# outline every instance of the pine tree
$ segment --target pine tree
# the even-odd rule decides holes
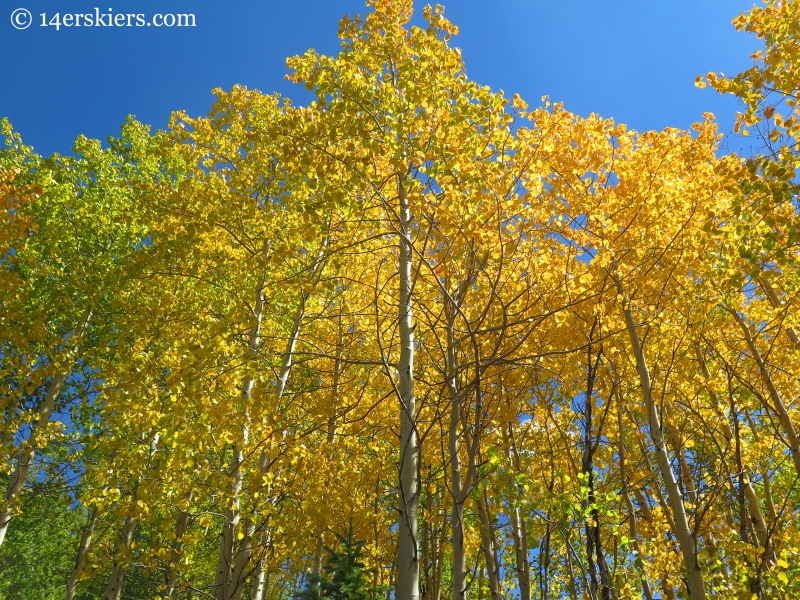
[[[318,600],[324,598],[334,600],[371,600],[374,595],[386,591],[381,587],[377,588],[371,586],[367,577],[376,571],[372,568],[367,568],[362,559],[365,542],[354,538],[354,527],[351,519],[347,535],[335,534],[341,545],[341,549],[325,548],[328,556],[323,567],[324,575],[316,572],[311,572],[306,580],[303,588],[296,596],[296,600]]]
[[[299,591],[295,597],[296,600],[320,600],[325,597],[323,594],[323,589],[327,582],[321,574],[315,571],[311,571],[305,580],[303,588]]]

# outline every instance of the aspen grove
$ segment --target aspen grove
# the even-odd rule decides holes
[[[763,42],[751,69],[733,78],[712,73],[696,80],[742,101],[735,131],[755,142],[752,156],[724,153],[712,114],[685,130],[636,132],[606,117],[576,115],[546,98],[536,108],[469,79],[442,6],[424,7],[425,27],[411,26],[411,0],[369,0],[366,15],[341,20],[339,55],[306,54],[288,59],[289,79],[314,93],[306,106],[242,87],[219,91],[208,117],[174,113],[167,129],[154,132],[131,117],[106,145],[80,136],[69,155],[38,156],[4,120],[0,156],[0,453],[0,598],[277,600],[296,597],[323,569],[342,540],[356,547],[366,591],[319,597],[411,600],[800,598],[800,185],[800,0],[770,0],[733,21]]]

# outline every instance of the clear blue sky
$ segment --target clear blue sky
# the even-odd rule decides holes
[[[7,116],[26,142],[43,154],[68,152],[75,137],[80,133],[103,139],[116,133],[128,113],[156,127],[164,127],[172,110],[183,109],[194,115],[206,114],[212,101],[210,89],[238,83],[267,92],[277,91],[302,102],[306,92],[284,81],[286,57],[312,48],[330,54],[338,51],[337,24],[342,15],[366,11],[362,0],[345,0],[189,2],[137,0],[0,0],[0,46],[3,56],[0,80],[0,116]],[[724,133],[731,129],[737,101],[693,86],[694,77],[712,70],[735,74],[750,65],[749,54],[759,45],[751,35],[736,32],[729,21],[754,4],[754,0],[454,0],[445,4],[447,16],[462,29],[453,44],[462,48],[469,76],[496,89],[519,93],[533,106],[546,94],[578,114],[600,113],[640,130],[670,126],[687,128],[706,111],[715,112]],[[148,21],[156,14],[194,13],[197,27],[85,27],[41,27],[42,14],[93,14],[96,6],[103,12],[144,14]],[[33,23],[25,30],[12,27],[11,13],[22,6],[31,11]],[[424,4],[414,6],[420,15]]]

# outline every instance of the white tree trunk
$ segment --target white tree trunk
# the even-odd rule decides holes
[[[310,292],[302,290],[300,296],[300,300],[295,313],[289,338],[282,356],[281,367],[277,377],[275,394],[276,402],[279,404],[284,394],[293,363],[293,357],[298,340]],[[251,599],[257,597],[253,594],[263,594],[266,564],[266,558],[262,557],[254,567],[251,577]],[[330,239],[326,237],[318,254],[311,268],[308,279],[309,283],[313,280],[322,264]],[[266,453],[262,453],[258,465],[263,476],[269,467],[269,461]],[[252,544],[247,544],[243,549],[246,554],[247,562],[252,554]]]
[[[69,580],[65,596],[65,600],[73,600],[77,591],[80,574],[84,567],[87,554],[91,544],[91,540],[95,529],[99,514],[97,507],[94,507],[83,533],[76,557],[75,566]]]
[[[229,594],[230,600],[240,600],[243,592],[246,586],[246,579],[248,575],[248,568],[252,551],[252,536],[255,530],[254,526],[249,519],[244,519],[243,535],[237,555],[230,585]]]
[[[328,456],[328,462],[332,461],[333,445],[336,440],[338,425],[338,402],[340,391],[343,352],[344,350],[344,334],[341,321],[341,311],[339,317],[339,330],[337,342],[336,361],[335,360],[332,393],[332,405],[333,413],[328,422],[327,432]],[[314,565],[314,572],[321,573],[324,556],[324,531],[320,531],[316,541]]]
[[[773,307],[777,309],[781,307],[782,303],[767,277],[761,276],[760,281]],[[785,329],[787,336],[796,346],[800,346],[800,338],[797,333],[793,328],[789,327]]]
[[[774,524],[777,520],[777,513],[772,493],[771,487],[771,483],[769,477],[769,473],[766,471],[764,471],[763,476],[765,499],[767,504],[768,510],[770,517],[770,519]]]
[[[630,537],[633,541],[634,549],[639,557],[644,561],[640,541],[639,543],[637,528],[636,511],[629,492],[625,463],[626,459],[625,455],[624,432],[622,416],[621,396],[617,395],[618,406],[617,410],[618,420],[618,448],[622,494],[628,508],[629,518],[629,533]],[[646,600],[653,600],[652,591],[648,579],[646,570],[643,563],[641,570],[641,579],[643,595]]]
[[[243,455],[238,439],[234,442],[233,453],[233,463],[229,488],[229,503],[225,508],[225,521],[223,525],[222,538],[219,551],[214,584],[214,600],[229,600],[231,588],[231,570],[233,566],[233,553],[235,541],[236,531],[240,518],[239,505],[243,479],[241,466]]]
[[[265,592],[268,585],[268,577],[265,577],[265,572],[264,565],[266,558],[262,557],[258,562],[251,578],[250,593],[250,600],[263,600],[265,596]]]
[[[68,376],[66,372],[56,373],[46,392],[45,398],[39,408],[38,420],[32,427],[27,443],[17,457],[17,466],[9,482],[4,498],[3,507],[0,513],[0,545],[2,545],[16,505],[36,454],[37,449],[36,438],[36,433],[45,427],[49,421],[56,399]]]
[[[419,600],[418,502],[419,498],[417,477],[418,465],[418,440],[416,427],[417,413],[414,386],[414,362],[415,350],[412,302],[412,219],[402,179],[398,181],[399,204],[399,324],[400,354],[397,386],[400,407],[400,440],[398,506],[399,520],[396,600]]]
[[[690,502],[695,502],[697,494],[690,468],[687,459],[682,434],[676,425],[671,421],[671,415],[665,415],[664,424],[664,428],[666,429],[669,441],[678,460],[680,468],[680,480],[683,490]]]
[[[456,345],[454,327],[457,310],[453,305],[447,312],[447,385],[449,394],[450,414],[448,437],[448,449],[451,475],[450,484],[452,498],[451,517],[452,579],[453,599],[458,600],[466,600],[466,560],[464,514],[464,506],[466,495],[462,486],[459,450],[460,441],[459,426],[461,419],[461,396],[458,389],[458,371],[456,359]]]
[[[800,477],[800,442],[790,416],[780,394],[775,386],[768,370],[750,332],[749,328],[737,310],[726,307],[733,316],[743,333],[748,347],[752,356],[756,362],[762,379],[768,390],[773,404],[772,408],[777,413],[788,442],[796,472]]]
[[[719,417],[719,421],[723,435],[727,441],[732,441],[733,435],[728,419],[720,405],[718,397],[711,385],[710,373],[700,346],[699,342],[695,341],[694,346],[695,352],[705,381],[707,390],[712,401],[713,406]]]
[[[525,522],[521,517],[519,509],[516,505],[511,508],[510,514],[511,528],[515,554],[515,565],[520,593],[520,600],[531,600],[529,553],[527,526]],[[508,457],[518,474],[522,472],[521,465],[513,434],[512,426],[509,422],[508,429],[503,431],[508,449]]]
[[[500,585],[500,579],[499,566],[497,562],[497,551],[493,531],[493,525],[489,505],[484,492],[479,492],[477,502],[480,521],[481,523],[481,546],[484,556],[488,577],[491,596],[491,600],[502,600]]]
[[[166,581],[167,588],[165,591],[164,597],[168,599],[172,597],[176,584],[181,555],[183,551],[184,545],[183,537],[187,531],[189,519],[189,514],[188,509],[180,511],[176,524],[175,531],[175,540],[171,549],[170,562],[167,568]],[[191,503],[192,497],[192,491],[189,491],[186,496],[188,502]]]
[[[236,441],[233,450],[234,459],[229,486],[229,492],[231,496],[230,505],[225,508],[225,521],[218,556],[215,574],[214,595],[215,600],[229,600],[236,586],[232,587],[231,574],[234,560],[234,551],[236,528],[240,518],[239,511],[240,497],[243,481],[242,467],[243,455]],[[255,307],[253,311],[254,322],[248,334],[248,364],[256,358],[260,343],[260,330],[263,318],[265,278],[262,278],[255,292]],[[248,373],[242,383],[241,392],[242,404],[246,407],[252,397],[254,382],[252,374]],[[265,243],[264,248],[265,256],[268,251],[269,246]],[[244,434],[245,440],[249,434],[246,426]],[[244,544],[244,551],[249,552],[248,544]]]
[[[118,552],[120,555],[120,559],[115,561],[103,599],[104,600],[119,600],[121,594],[128,557],[126,555],[130,549],[134,531],[136,526],[136,520],[129,516],[125,517],[123,528],[118,543]]]
[[[39,431],[45,428],[49,421],[57,398],[69,375],[69,371],[60,371],[54,376],[47,390],[38,411],[38,419],[32,426],[28,437],[17,457],[17,466],[8,484],[0,510],[0,547],[3,542],[16,505],[19,501],[20,495],[38,449],[37,440],[37,435]],[[92,315],[92,307],[88,306],[77,330],[71,347],[64,358],[65,364],[71,365],[77,353],[77,347],[87,328]]]
[[[755,531],[756,537],[760,546],[764,549],[764,559],[767,564],[774,564],[776,559],[771,542],[768,528],[765,520],[755,491],[750,482],[749,476],[745,474],[743,478],[744,480],[743,490]]]
[[[125,573],[128,563],[128,554],[131,548],[131,544],[136,526],[136,519],[129,515],[125,517],[123,527],[119,539],[117,552],[120,557],[120,560],[115,560],[103,600],[119,600],[121,594]],[[147,467],[149,469],[156,453],[160,436],[157,432],[150,441],[150,450]],[[138,487],[142,477],[140,477],[137,481],[132,494],[133,504],[135,504],[138,492]]]
[[[615,281],[619,294],[623,296],[623,310],[638,373],[643,398],[648,414],[650,436],[655,448],[656,461],[667,491],[669,505],[675,527],[673,531],[679,543],[687,576],[687,588],[692,599],[705,598],[705,584],[703,574],[697,560],[696,540],[688,521],[682,496],[672,469],[663,434],[660,421],[652,391],[650,375],[633,315],[627,304],[628,300],[624,293],[620,280],[615,276]]]

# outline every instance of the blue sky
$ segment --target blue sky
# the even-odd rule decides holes
[[[3,57],[0,111],[39,153],[67,152],[78,133],[103,139],[116,133],[128,113],[156,127],[164,127],[172,110],[184,109],[192,115],[206,114],[213,99],[209,90],[238,83],[267,92],[277,91],[302,102],[306,92],[284,80],[286,57],[312,48],[330,54],[338,51],[337,24],[342,15],[366,11],[363,0],[345,0],[190,2],[138,0],[0,0],[0,46]],[[445,3],[447,15],[462,31],[452,44],[462,48],[470,78],[511,94],[517,91],[533,106],[546,94],[578,114],[600,113],[639,130],[691,126],[706,110],[716,113],[722,132],[731,130],[737,101],[693,86],[694,76],[713,70],[732,74],[750,66],[749,54],[759,45],[751,35],[735,32],[730,20],[753,5],[753,0],[560,0],[454,0]],[[156,14],[194,13],[197,27],[42,27],[42,12],[49,22],[55,14],[94,14],[96,7],[102,12],[143,14],[148,22]],[[22,6],[32,14],[32,26],[20,31],[11,26],[11,13]]]

